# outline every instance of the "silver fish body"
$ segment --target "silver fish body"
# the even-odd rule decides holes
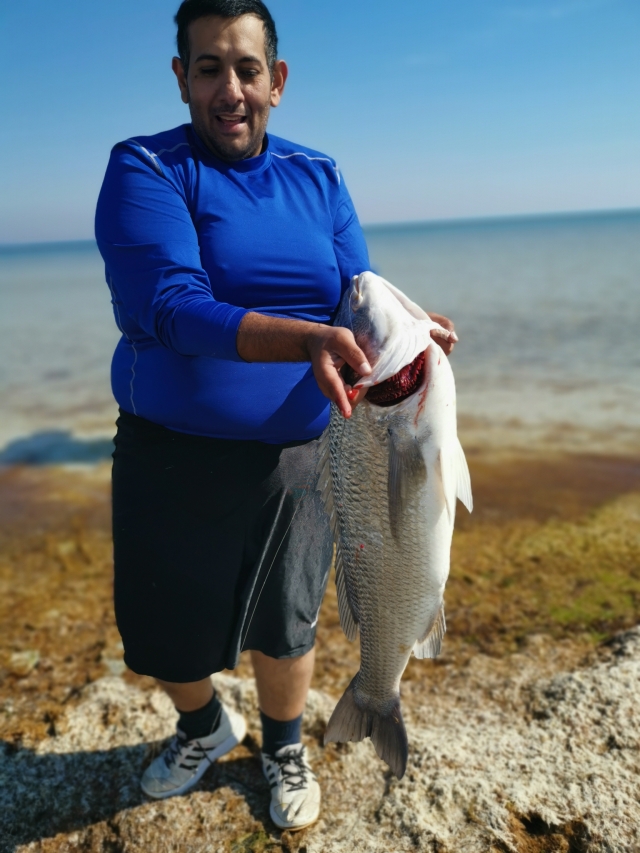
[[[319,481],[336,538],[336,578],[341,624],[349,640],[360,632],[361,666],[328,722],[325,741],[357,741],[370,736],[378,753],[399,778],[404,774],[409,749],[398,697],[400,680],[412,651],[419,658],[437,656],[445,629],[443,595],[448,573],[456,500],[459,496],[471,510],[471,493],[467,466],[456,432],[455,386],[449,361],[430,336],[431,321],[419,332],[426,337],[412,343],[402,322],[389,334],[392,324],[369,313],[359,331],[353,293],[346,293],[338,319],[342,325],[352,324],[357,341],[365,350],[375,370],[382,357],[387,359],[387,372],[399,366],[388,350],[397,345],[393,335],[401,335],[402,359],[413,358],[412,351],[427,341],[420,383],[414,392],[397,404],[378,406],[364,399],[348,421],[332,406],[331,422],[325,437],[326,459]],[[368,273],[352,286],[375,302],[386,282]],[[386,305],[385,313],[414,311],[420,321],[422,311],[392,289],[393,300]]]

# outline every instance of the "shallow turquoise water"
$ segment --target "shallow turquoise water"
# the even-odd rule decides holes
[[[462,339],[453,356],[461,414],[497,422],[551,423],[572,422],[602,430],[640,426],[640,211],[630,213],[379,227],[366,229],[373,267],[427,309],[446,314],[454,319]],[[116,412],[109,386],[110,357],[118,337],[99,255],[92,242],[0,250],[0,448],[14,438],[51,428],[85,434],[110,434]]]

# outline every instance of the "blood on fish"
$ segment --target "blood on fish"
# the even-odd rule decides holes
[[[393,376],[383,382],[371,387],[366,394],[367,401],[375,405],[385,407],[397,404],[415,393],[424,381],[426,366],[426,353],[422,352],[410,363]],[[354,399],[362,386],[357,384],[361,378],[347,363],[342,370],[343,380],[353,388],[347,391],[347,395],[350,400]]]

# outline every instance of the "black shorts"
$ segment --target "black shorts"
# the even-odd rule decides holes
[[[126,663],[133,671],[173,682],[193,682],[225,668],[235,668],[241,650],[252,649],[278,659],[299,656],[313,648],[318,613],[326,586],[333,549],[329,527],[316,487],[318,440],[286,445],[271,445],[255,441],[225,440],[181,434],[122,411],[115,440],[113,479],[114,592],[116,621],[124,643]]]

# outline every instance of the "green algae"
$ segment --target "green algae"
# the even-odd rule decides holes
[[[452,572],[446,595],[450,634],[471,638],[487,651],[514,648],[522,638],[534,633],[549,633],[555,637],[582,634],[597,642],[617,630],[640,622],[640,493],[631,493],[620,497],[576,520],[551,519],[541,523],[530,519],[508,521],[504,524],[478,524],[456,534],[452,559]]]

